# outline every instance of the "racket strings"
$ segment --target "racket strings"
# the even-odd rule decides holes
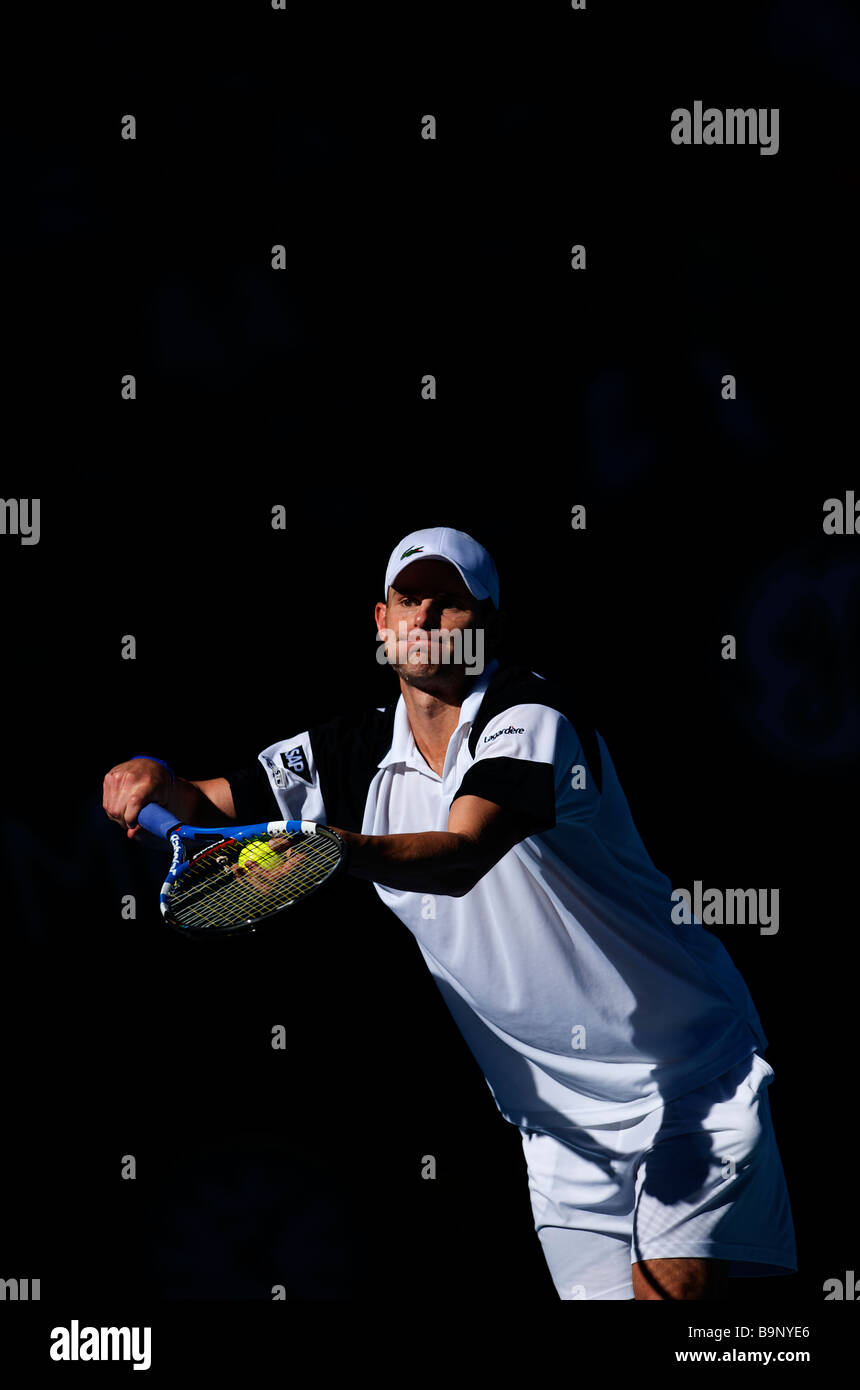
[[[168,892],[169,913],[181,925],[193,929],[237,926],[265,918],[306,896],[326,880],[340,861],[342,847],[334,837],[321,834],[288,837],[281,832],[272,835],[258,834],[246,839],[231,839],[206,850],[191,860]],[[271,840],[280,841],[289,841],[283,862],[274,868],[254,864],[253,855]],[[250,849],[251,864],[239,865],[240,854]],[[279,853],[279,848],[273,846],[269,853]]]

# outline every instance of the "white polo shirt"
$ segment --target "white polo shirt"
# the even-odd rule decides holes
[[[403,700],[362,720],[334,721],[278,742],[258,755],[283,816],[313,819],[374,835],[446,829],[452,799],[467,792],[527,811],[541,828],[506,854],[464,897],[375,886],[380,897],[410,930],[505,1119],[522,1127],[560,1134],[578,1126],[633,1119],[721,1074],[753,1051],[764,1052],[768,1044],[747,987],[721,942],[699,924],[672,923],[671,883],[651,862],[633,821],[604,739],[565,711],[567,695],[535,674],[492,662],[470,689],[448,748],[441,777],[430,768],[415,745]],[[239,819],[248,773],[231,776]]]

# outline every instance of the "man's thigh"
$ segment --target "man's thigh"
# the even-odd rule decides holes
[[[545,1259],[559,1296],[562,1300],[603,1301],[719,1301],[727,1298],[729,1262],[694,1258],[649,1260],[631,1264],[631,1241],[582,1230],[545,1226],[538,1233]]]
[[[790,1213],[763,1093],[771,1069],[760,1059],[748,1059],[714,1082],[651,1113],[631,1126],[603,1126],[559,1136],[527,1131],[522,1135],[535,1225],[559,1297],[566,1299],[717,1299],[725,1297],[730,1262],[750,1262],[747,1272],[788,1272],[794,1264]]]
[[[634,1299],[629,1239],[611,1237],[597,1232],[545,1225],[537,1231],[547,1266],[560,1299],[571,1301],[621,1301]]]
[[[559,1297],[565,1300],[632,1300],[631,1249],[635,1195],[635,1162],[625,1148],[624,1126],[572,1131],[563,1138],[540,1131],[524,1131],[523,1138],[533,1218],[543,1253]]]
[[[730,1275],[787,1273],[796,1267],[793,1226],[785,1181],[768,1105],[767,1088],[774,1073],[763,1059],[756,1055],[701,1088],[667,1103],[658,1113],[659,1127],[636,1164],[636,1188],[631,1255],[640,1272],[642,1297],[719,1297]],[[667,1294],[658,1291],[663,1284],[672,1291]]]

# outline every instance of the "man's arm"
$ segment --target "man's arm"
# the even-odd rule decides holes
[[[476,796],[462,795],[451,806],[447,830],[372,836],[345,831],[332,826],[345,840],[350,851],[348,870],[353,875],[394,889],[456,897],[464,896],[511,848],[534,832],[535,827],[528,817]]]
[[[165,807],[181,821],[190,824],[219,824],[235,822],[235,811],[230,784],[225,777],[194,782],[178,777],[171,783],[170,775],[164,767],[149,759],[140,758],[121,763],[106,773],[103,786],[103,806],[108,816],[125,827],[130,839],[141,833],[136,819],[143,806],[153,801]]]

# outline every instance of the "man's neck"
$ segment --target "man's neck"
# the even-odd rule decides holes
[[[410,725],[416,745],[430,767],[441,776],[449,741],[459,721],[461,706],[468,693],[468,683],[464,677],[461,682],[430,689],[419,688],[401,678],[400,684]]]

